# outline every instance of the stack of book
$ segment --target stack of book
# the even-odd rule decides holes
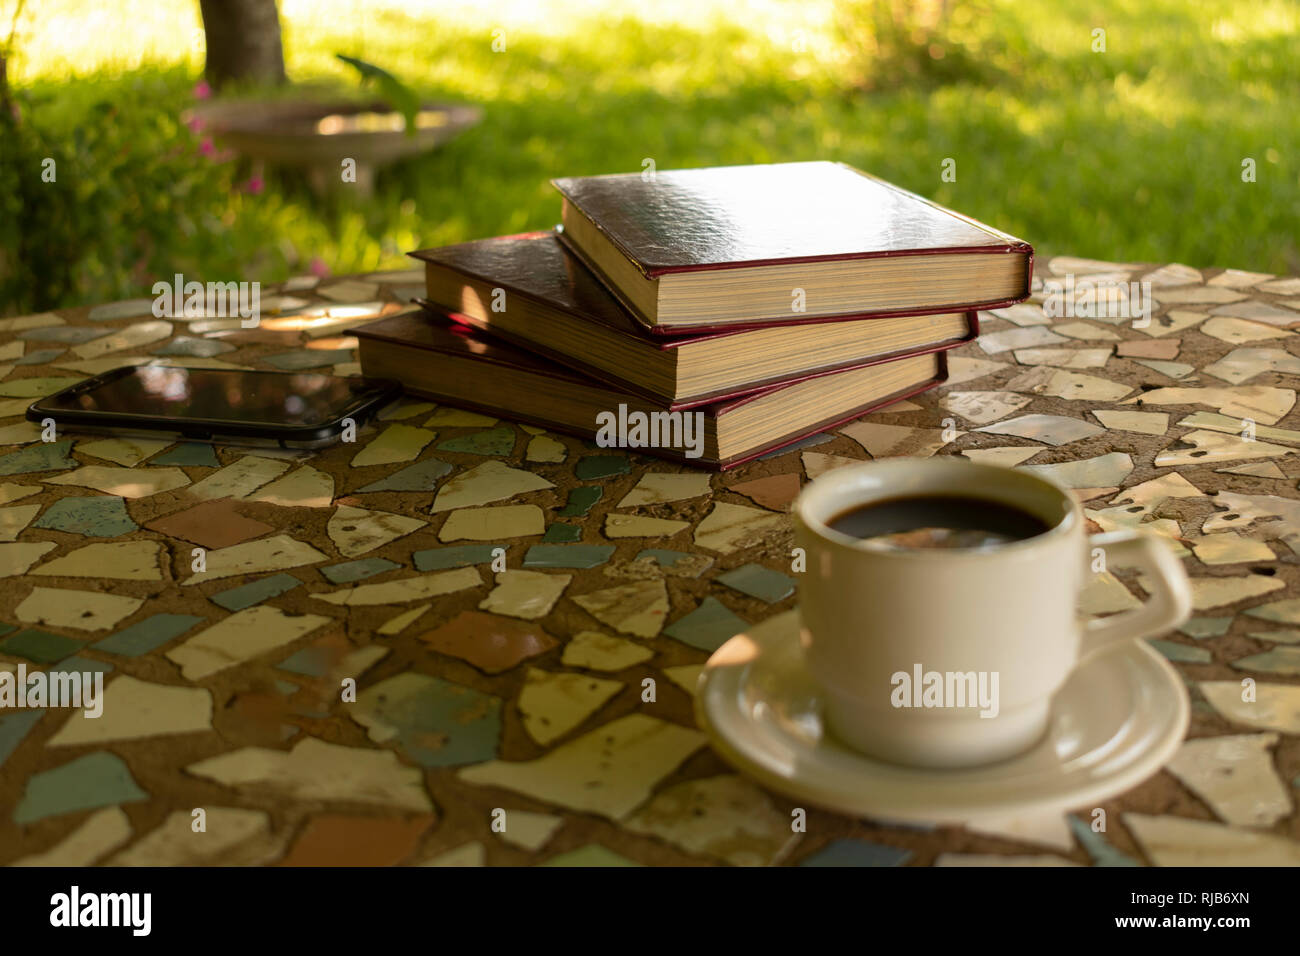
[[[412,394],[702,466],[730,467],[940,384],[947,376],[946,351],[978,335],[977,309],[1000,308],[1028,297],[1033,253],[1030,245],[840,163],[810,162],[557,179],[553,183],[563,197],[562,225],[553,232],[494,238],[411,253],[426,264],[426,310],[374,322],[357,331],[364,374],[399,380]]]

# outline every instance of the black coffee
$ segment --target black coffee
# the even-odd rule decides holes
[[[1049,530],[1051,526],[1036,515],[1012,506],[986,499],[968,496],[929,495],[904,497],[870,502],[842,513],[828,522],[829,527],[841,533],[897,549],[974,549],[989,548],[1033,537]]]

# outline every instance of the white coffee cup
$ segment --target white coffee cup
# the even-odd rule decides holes
[[[806,551],[806,568],[799,587],[806,663],[823,690],[824,712],[831,732],[848,746],[874,757],[905,765],[941,768],[974,766],[1007,758],[1031,748],[1047,731],[1051,699],[1081,658],[1105,646],[1161,633],[1185,621],[1191,610],[1190,585],[1166,538],[1130,529],[1087,538],[1081,506],[1067,490],[1034,473],[947,457],[927,459],[888,459],[839,468],[806,485],[792,508],[798,543]],[[1008,505],[1042,519],[1049,531],[985,549],[896,549],[839,532],[828,526],[835,518],[870,502],[929,495],[970,497]],[[1082,622],[1076,612],[1077,599],[1095,563],[1095,548],[1104,552],[1106,565],[1140,567],[1155,590],[1143,607],[1111,617]]]

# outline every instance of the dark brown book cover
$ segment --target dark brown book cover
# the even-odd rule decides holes
[[[363,341],[360,355],[365,373],[366,340],[380,341],[410,349],[435,351],[484,366],[488,375],[492,366],[511,368],[573,382],[599,390],[610,396],[611,404],[621,402],[640,408],[650,407],[642,397],[618,389],[558,365],[538,355],[462,326],[426,306],[424,311],[404,313],[369,323],[349,332]],[[646,447],[633,449],[634,453],[652,455],[699,466],[728,469],[793,443],[823,430],[835,427],[941,384],[947,377],[946,352],[937,353],[939,374],[933,379],[868,406],[852,409],[847,413],[835,412],[826,420],[792,435],[784,435],[742,456],[723,462],[700,459],[686,459],[672,448]],[[520,409],[433,393],[403,383],[413,394],[422,394],[479,412],[565,432],[590,440],[596,430],[579,431],[551,421],[534,409]],[[694,409],[716,419],[745,404],[794,383],[786,383]],[[662,404],[657,409],[671,410]]]
[[[681,272],[790,263],[963,252],[998,252],[1032,257],[1031,245],[870,175],[840,163],[819,161],[663,171],[650,176],[634,173],[554,179],[551,183],[579,210],[648,278]]]

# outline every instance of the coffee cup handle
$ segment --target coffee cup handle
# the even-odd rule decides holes
[[[1093,536],[1089,540],[1089,550],[1099,547],[1104,550],[1108,564],[1138,567],[1148,575],[1152,590],[1149,600],[1140,608],[1105,618],[1090,620],[1085,626],[1079,653],[1081,658],[1111,644],[1157,634],[1173,628],[1187,619],[1192,611],[1191,587],[1181,562],[1172,552],[1166,539],[1153,533],[1127,529]]]

